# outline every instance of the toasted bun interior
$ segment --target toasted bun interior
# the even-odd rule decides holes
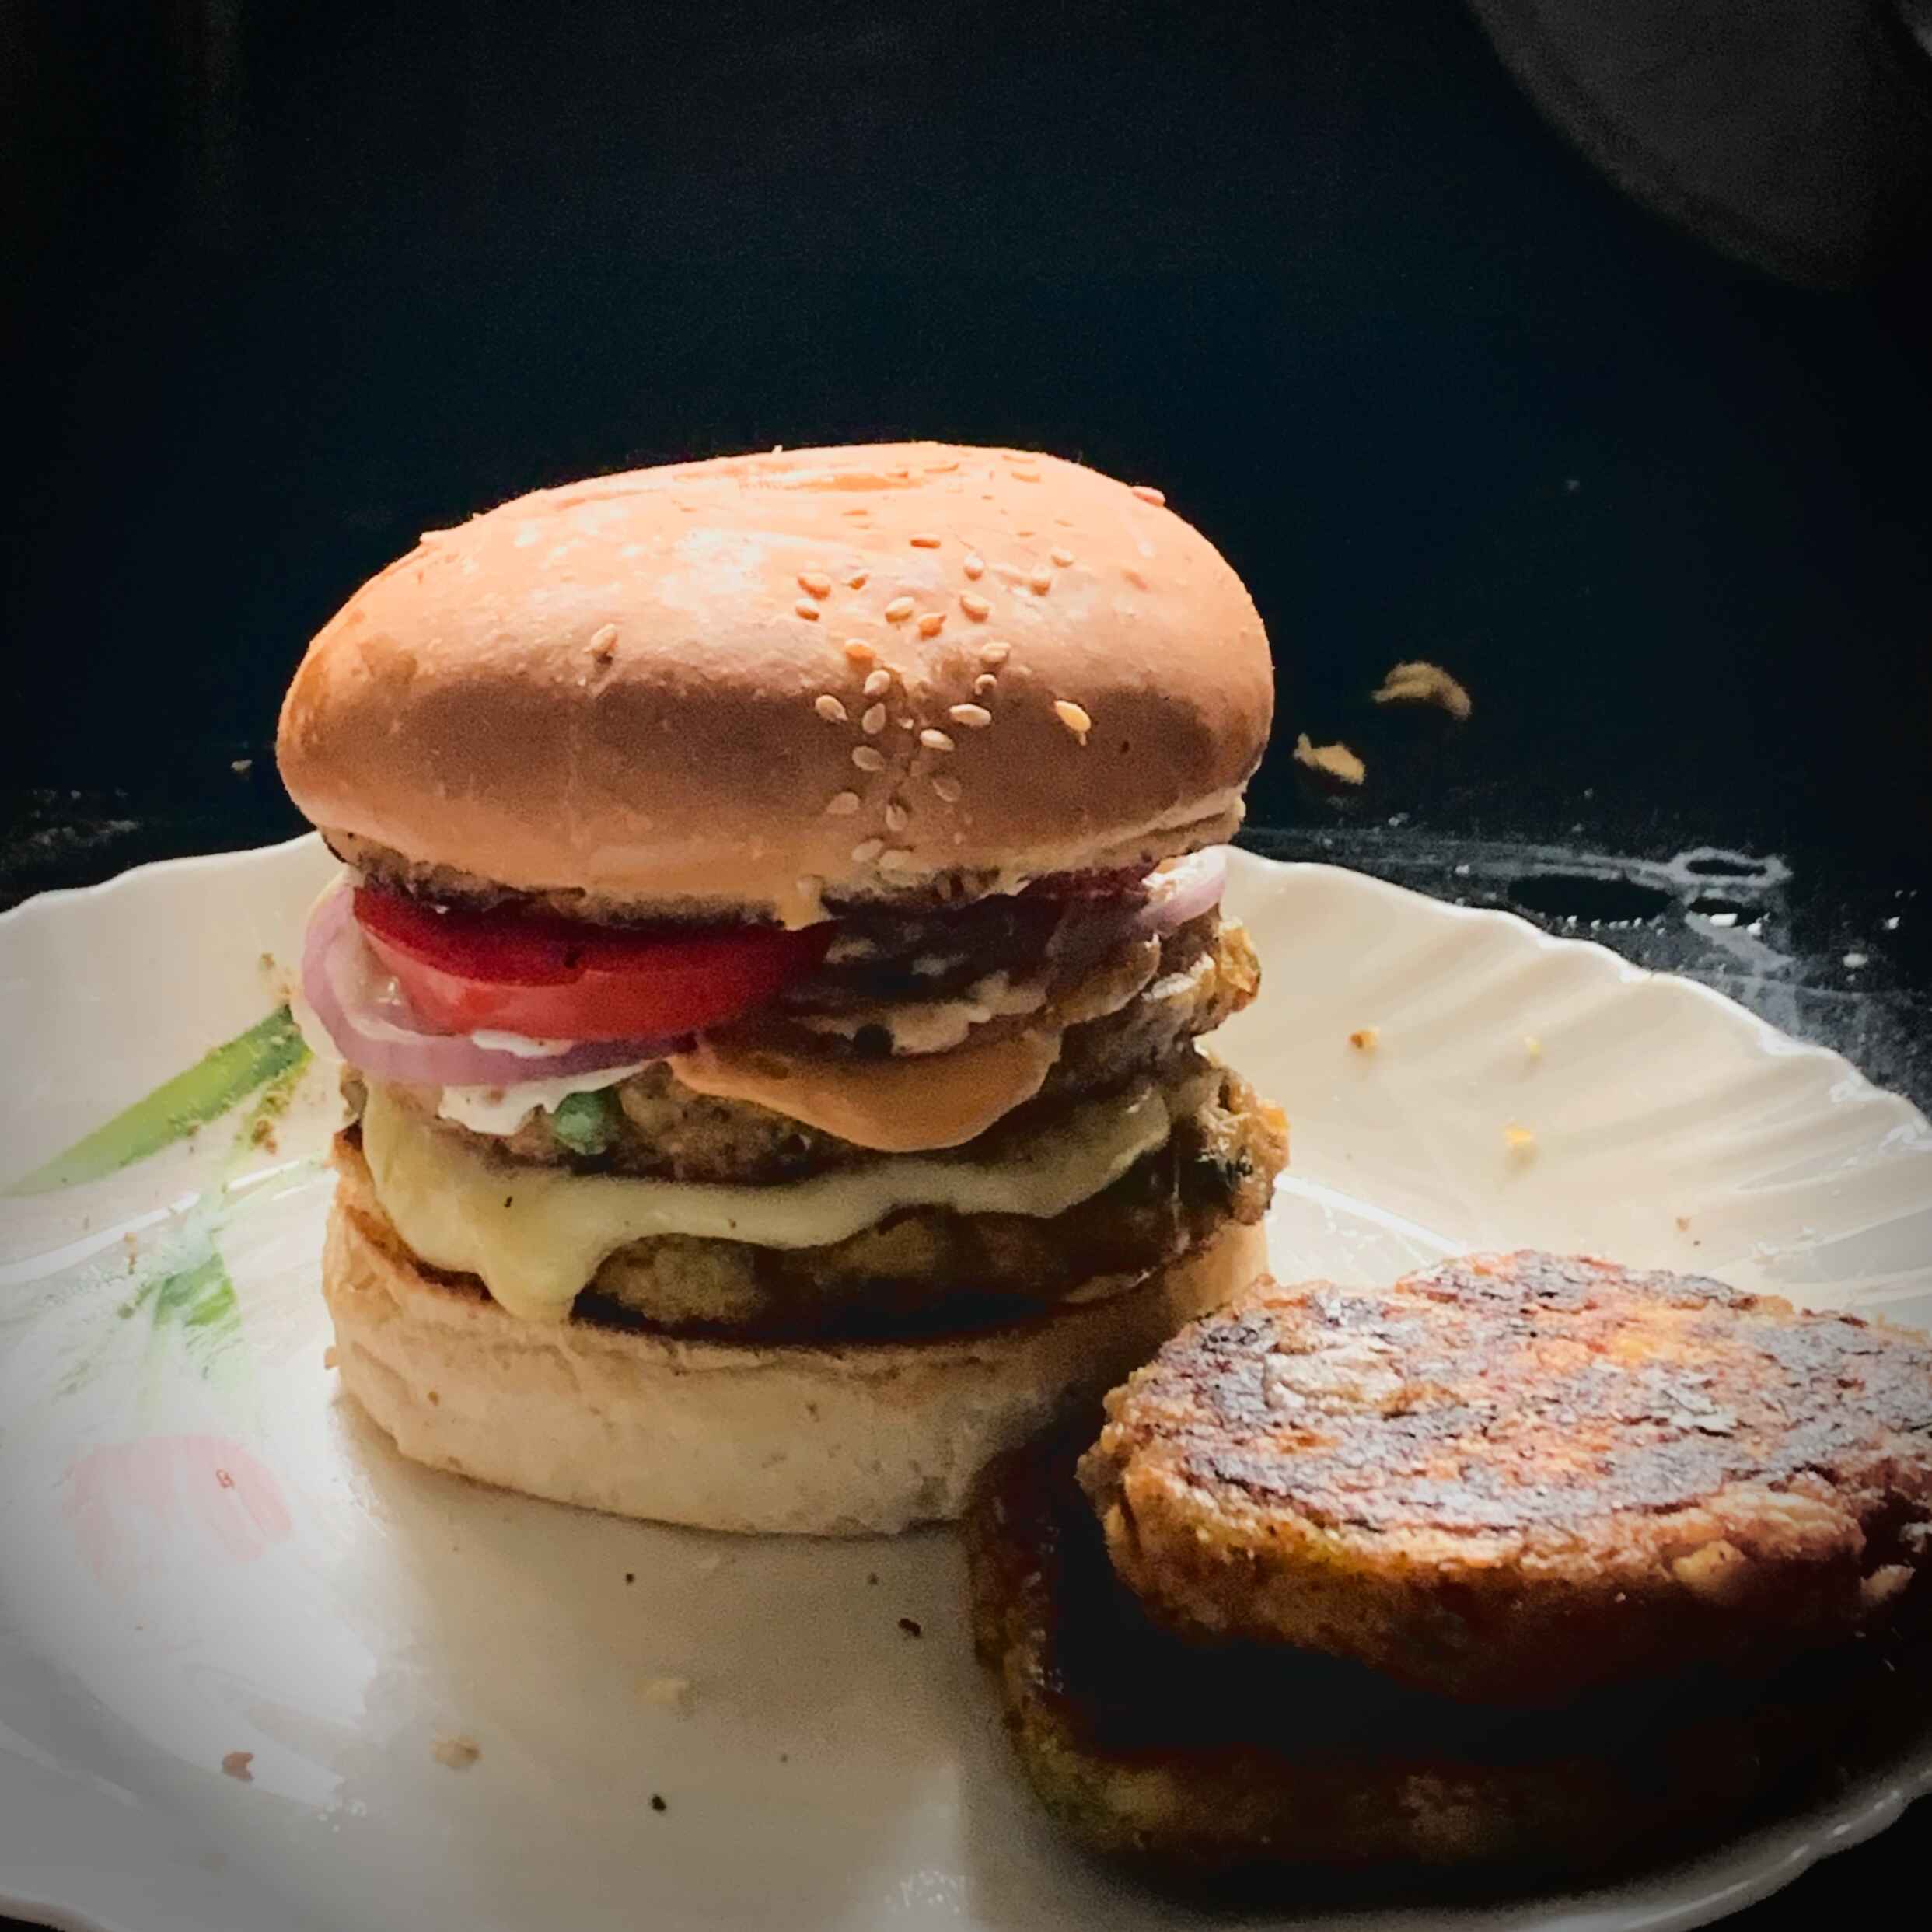
[[[1074,463],[1023,452],[914,443],[800,451],[636,471],[522,498],[424,543],[359,591],[313,643],[285,702],[278,758],[295,802],[347,854],[426,883],[580,895],[597,912],[742,910],[802,923],[834,902],[971,896],[1053,872],[1145,863],[1228,837],[1269,732],[1273,693],[1267,640],[1242,583],[1206,540],[1158,499]]]
[[[323,1271],[343,1385],[407,1456],[485,1483],[627,1516],[728,1531],[846,1535],[889,1532],[959,1515],[976,1474],[993,1455],[1028,1439],[1071,1400],[1098,1398],[1194,1315],[1219,1303],[1266,1266],[1261,1229],[1233,1225],[1211,1245],[1124,1293],[1021,1325],[960,1336],[843,1346],[740,1347],[590,1326],[520,1322],[476,1290],[421,1270],[382,1231],[339,1202],[330,1221]]]

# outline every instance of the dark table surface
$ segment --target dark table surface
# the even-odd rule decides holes
[[[920,433],[1056,449],[1163,487],[1249,580],[1277,648],[1281,724],[1253,792],[1253,843],[1523,916],[1703,980],[1932,1106],[1932,275],[1900,201],[1932,146],[1932,95],[1888,9],[1857,0],[1754,7],[1748,58],[1731,44],[1735,5],[1482,0],[1504,59],[1468,12],[1397,0],[1030,7],[997,0],[668,9],[590,0],[569,15],[487,0],[397,9],[90,5],[9,9],[0,135],[28,192],[9,201],[16,296],[0,312],[18,449],[0,525],[0,638],[10,655],[0,746],[0,904],[175,854],[260,844],[301,829],[273,774],[274,707],[302,643],[358,582],[428,529],[526,487],[625,464],[735,449]],[[1794,1932],[1922,1895],[1917,1818],[1741,1916],[1744,1932]],[[1467,722],[1368,697],[1394,662],[1442,663],[1473,697]],[[1360,787],[1323,784],[1292,756],[1298,733],[1362,756]],[[1766,201],[1728,160],[1763,150]]]

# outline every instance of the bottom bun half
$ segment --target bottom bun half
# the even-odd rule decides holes
[[[957,1516],[985,1462],[1043,1428],[1067,1403],[1095,1397],[1124,1378],[1187,1319],[1225,1299],[1266,1266],[1263,1229],[1234,1225],[1210,1245],[1127,1291],[1029,1322],[967,1335],[840,1346],[746,1346],[608,1329],[578,1322],[540,1326],[513,1318],[478,1291],[421,1270],[379,1226],[338,1199],[329,1225],[323,1273],[343,1384],[407,1456],[492,1485],[627,1516],[725,1531],[846,1535],[889,1532]]]

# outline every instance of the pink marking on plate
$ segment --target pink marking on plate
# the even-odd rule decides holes
[[[219,1556],[236,1563],[253,1561],[289,1535],[292,1524],[274,1476],[246,1448],[234,1440],[205,1434],[151,1437],[90,1451],[69,1469],[65,1507],[79,1555],[103,1588],[118,1594],[128,1589],[142,1574],[188,1550],[201,1560]]]

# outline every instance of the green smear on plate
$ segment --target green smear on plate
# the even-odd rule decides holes
[[[158,1088],[54,1158],[0,1191],[7,1198],[37,1194],[100,1179],[156,1153],[222,1115],[253,1091],[281,1077],[299,1075],[309,1054],[285,1004],[235,1039],[211,1051],[193,1067]]]
[[[189,1265],[164,1277],[155,1285],[152,1302],[153,1331],[158,1337],[173,1328],[180,1331],[192,1354],[201,1357],[204,1374],[210,1356],[240,1333],[240,1314],[236,1295],[220,1255],[211,1240],[206,1251]]]
[[[159,1253],[147,1258],[147,1271],[132,1284],[134,1291],[113,1308],[120,1321],[145,1326],[149,1367],[143,1378],[150,1382],[161,1351],[171,1343],[180,1348],[203,1379],[232,1384],[238,1368],[246,1368],[236,1351],[243,1340],[240,1302],[216,1242],[218,1222],[203,1200],[197,1203]],[[108,1357],[112,1326],[75,1359],[58,1385],[58,1394],[71,1395],[91,1379]]]

